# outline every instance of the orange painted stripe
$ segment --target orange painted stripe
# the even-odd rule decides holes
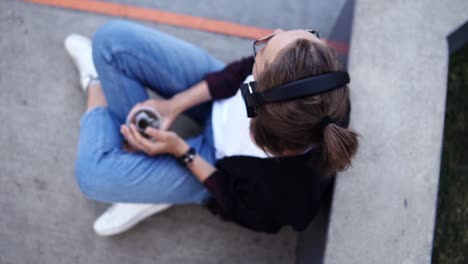
[[[137,7],[128,5],[91,0],[20,0],[22,1],[70,9],[90,12],[139,20],[154,22],[176,26],[210,32],[250,39],[257,39],[266,35],[271,34],[274,30],[249,26],[223,21],[198,17],[153,9]],[[349,46],[345,43],[327,41],[327,44],[333,47],[340,53],[347,54]]]
[[[120,4],[90,0],[24,0],[22,1],[71,9],[122,17],[161,23],[170,25],[183,27],[241,37],[251,39],[256,39],[272,33],[273,30],[247,26],[234,23],[179,14],[171,12],[163,11]]]

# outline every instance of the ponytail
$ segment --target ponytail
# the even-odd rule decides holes
[[[323,141],[322,146],[323,154],[323,158],[326,162],[327,171],[330,173],[333,173],[344,170],[351,165],[351,160],[358,148],[358,134],[351,130],[346,128],[341,127],[334,123],[330,123],[323,128]]]

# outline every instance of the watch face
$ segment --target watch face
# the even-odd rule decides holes
[[[192,162],[196,155],[195,149],[192,147],[181,157],[177,160],[185,166],[187,166]]]

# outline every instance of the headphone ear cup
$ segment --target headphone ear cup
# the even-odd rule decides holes
[[[250,119],[251,118],[256,116],[256,111],[257,103],[256,97],[257,95],[255,91],[255,85],[254,81],[249,83],[243,84],[240,89],[241,89],[241,93],[246,107],[247,115]]]
[[[250,87],[252,91],[252,95],[253,94],[257,93],[256,88],[256,82],[251,82],[247,84],[250,86]]]

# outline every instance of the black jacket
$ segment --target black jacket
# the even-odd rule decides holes
[[[205,203],[210,211],[221,216],[224,220],[230,220],[250,229],[270,233],[277,233],[283,226],[288,225],[298,232],[304,230],[317,213],[326,195],[327,190],[331,187],[332,177],[320,177],[317,171],[306,166],[305,159],[311,155],[319,155],[318,152],[294,157],[282,158],[260,158],[245,156],[231,156],[218,161],[216,165],[217,169],[204,183],[214,196]]]

